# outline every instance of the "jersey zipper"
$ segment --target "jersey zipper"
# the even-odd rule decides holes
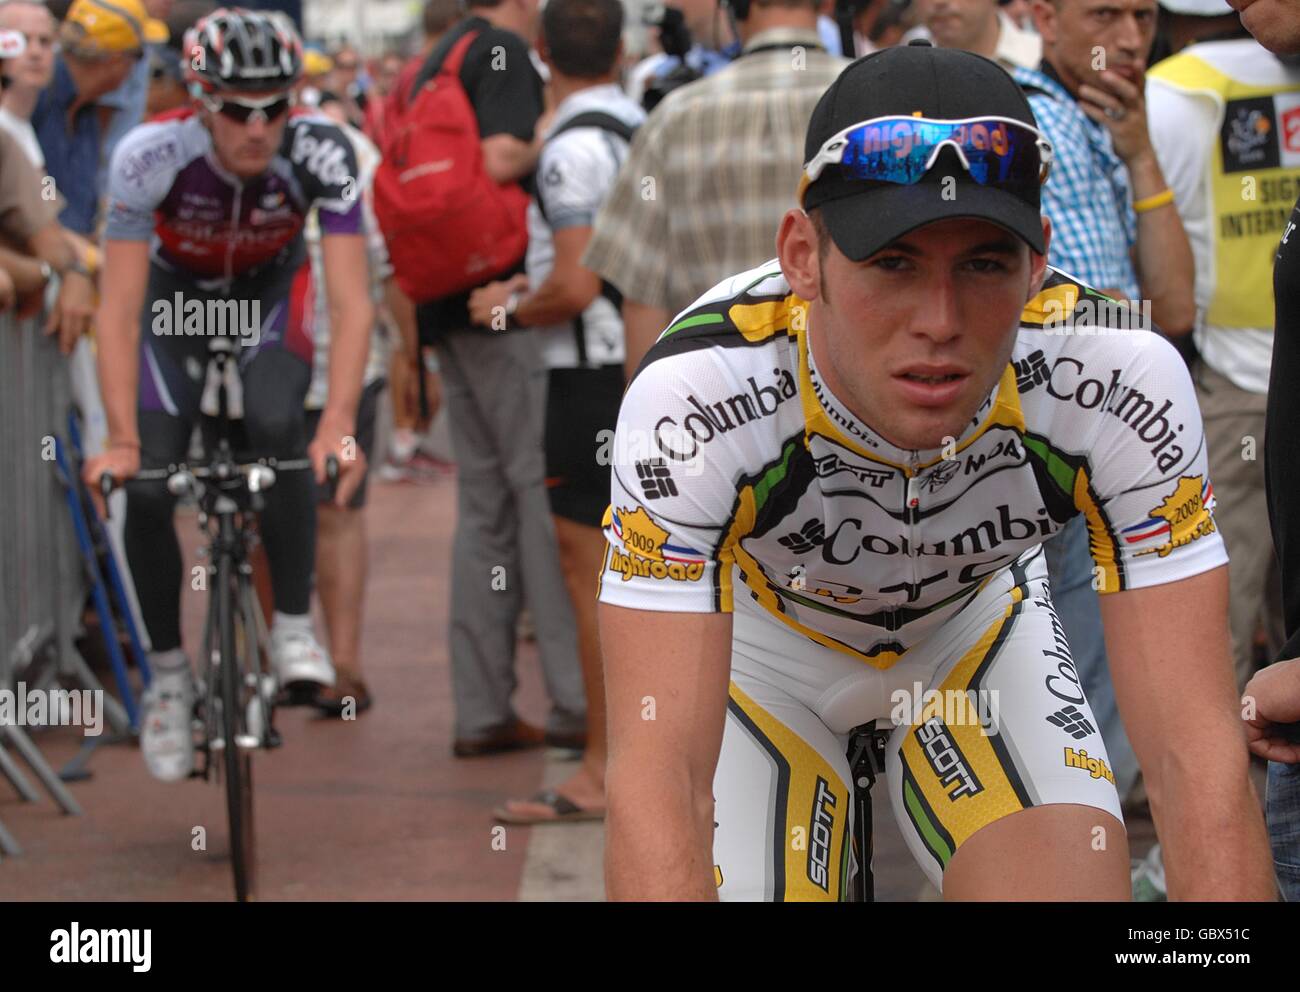
[[[920,497],[921,485],[917,473],[919,458],[914,454],[909,455],[907,472],[905,513],[908,524],[908,555],[911,573],[911,589],[919,591],[920,580],[917,549]]]

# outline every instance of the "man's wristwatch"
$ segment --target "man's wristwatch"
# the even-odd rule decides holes
[[[48,261],[42,259],[40,262],[40,269],[44,283],[48,286],[54,277],[55,271]]]
[[[77,273],[93,281],[93,277],[89,269],[82,258],[78,255],[74,254],[74,259],[71,265],[67,267],[66,273]]]

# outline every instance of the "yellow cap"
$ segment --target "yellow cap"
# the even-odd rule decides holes
[[[68,11],[61,30],[64,44],[79,50],[106,53],[134,52],[142,50],[145,43],[160,43],[169,40],[169,30],[164,22],[149,17],[140,0],[76,0]]]
[[[303,71],[305,76],[313,76],[320,75],[330,72],[333,67],[333,60],[328,56],[314,49],[305,49],[303,56]]]

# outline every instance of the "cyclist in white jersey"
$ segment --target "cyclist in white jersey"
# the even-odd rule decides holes
[[[1155,333],[1126,330],[1131,312],[1045,264],[1050,228],[1038,205],[1051,154],[1018,87],[995,63],[966,52],[911,45],[874,54],[849,66],[818,104],[808,130],[800,208],[786,214],[777,237],[778,259],[718,285],[669,325],[632,380],[620,410],[600,593],[610,735],[606,875],[610,898],[845,899],[854,872],[848,732],[871,721],[890,730],[883,781],[912,856],[947,899],[1127,899],[1128,846],[1109,763],[1052,606],[1040,544],[1080,512],[1088,523],[1118,700],[1147,781],[1173,898],[1273,898],[1275,889],[1234,691],[1226,625],[1226,556],[1215,523],[1200,420],[1191,383],[1176,351]]]

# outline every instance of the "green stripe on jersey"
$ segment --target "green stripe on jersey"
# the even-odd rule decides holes
[[[1067,496],[1073,499],[1074,483],[1077,472],[1058,452],[1044,441],[1028,436],[1023,436],[1022,440],[1025,445],[1046,467],[1053,480]]]
[[[782,481],[788,472],[790,461],[796,450],[794,441],[788,441],[783,450],[781,460],[768,469],[753,486],[756,513],[762,510],[772,489]]]
[[[720,313],[705,313],[684,318],[666,329],[661,336],[660,341],[680,330],[702,325],[723,323],[726,318]]]

